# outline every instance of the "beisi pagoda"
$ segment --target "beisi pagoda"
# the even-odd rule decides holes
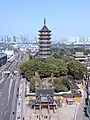
[[[51,40],[51,36],[50,32],[51,34],[51,30],[48,29],[46,25],[46,20],[44,17],[44,25],[40,31],[39,29],[39,58],[47,58],[51,57],[51,48],[50,50],[51,43],[50,38]]]

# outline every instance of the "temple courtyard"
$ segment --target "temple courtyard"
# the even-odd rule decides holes
[[[71,120],[75,119],[79,105],[79,103],[71,105],[67,105],[60,107],[57,108],[57,110],[56,108],[54,112],[52,109],[48,111],[45,107],[45,110],[44,108],[41,110],[36,110],[29,108],[31,107],[26,104],[25,105],[25,113],[26,117],[25,120]]]

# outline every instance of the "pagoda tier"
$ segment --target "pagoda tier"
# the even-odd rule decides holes
[[[51,43],[50,38],[51,40],[51,33],[50,35],[51,30],[48,29],[46,25],[46,21],[44,18],[44,24],[43,28],[39,31],[39,57],[42,58],[47,58],[51,57],[51,48],[50,50]]]
[[[47,37],[43,36],[38,38],[40,39],[38,40],[50,40],[52,38],[50,37],[49,37],[45,36]]]

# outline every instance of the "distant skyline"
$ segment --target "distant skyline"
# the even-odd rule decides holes
[[[44,0],[46,1],[40,0],[4,0],[0,1],[0,36],[6,35],[11,36],[15,35],[16,36],[23,35],[28,36],[30,40],[35,39],[36,36],[38,39],[38,30],[40,30],[42,28],[43,24],[43,19],[46,18],[46,23],[49,29],[52,30],[52,34],[53,40],[58,40],[58,42],[61,38],[65,38],[73,36],[90,36],[90,0]]]

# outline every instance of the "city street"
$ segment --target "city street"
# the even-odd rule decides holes
[[[19,75],[15,75],[14,78],[15,85],[14,86],[13,95],[11,109],[10,120],[15,120],[16,116],[16,112],[17,104],[17,97],[18,99],[17,95],[19,94],[18,91],[20,80],[20,76]],[[13,113],[14,111],[14,115]]]
[[[10,120],[10,116],[13,111],[11,111],[12,102],[13,98],[14,89],[15,85],[15,81],[14,79],[12,86],[10,94],[10,97],[7,103],[4,113],[3,120]]]
[[[21,56],[18,57],[17,55],[15,59],[10,65],[8,64],[6,64],[6,67],[4,66],[5,69],[2,69],[3,74],[2,78],[0,82],[0,120],[15,120],[16,116],[17,98],[18,91],[17,93],[17,88],[19,88],[20,77],[21,76],[16,74],[18,73],[13,73],[16,68],[17,64],[21,62]],[[12,72],[10,74],[10,75],[5,74],[4,71],[6,71],[4,70]]]
[[[13,95],[12,93],[14,89],[14,82],[13,82],[11,91],[10,96],[9,98],[9,93],[10,79],[12,78],[8,78],[2,91],[0,95],[0,120],[7,120],[5,119],[9,120],[10,108],[12,107],[10,107],[12,103],[12,99]],[[8,116],[7,118],[7,114],[8,112]],[[7,109],[8,106],[9,109]]]

